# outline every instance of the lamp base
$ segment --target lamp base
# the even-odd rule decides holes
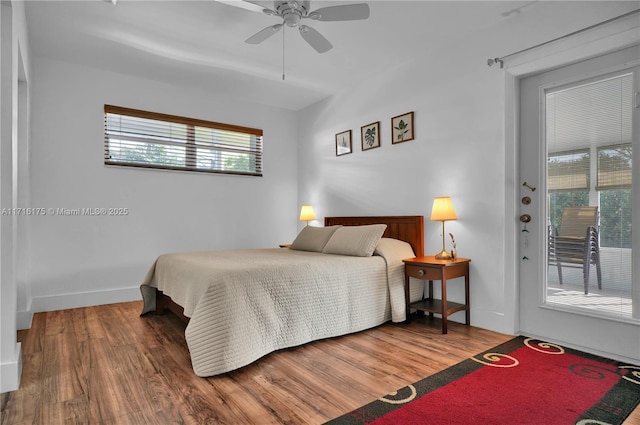
[[[452,259],[452,257],[450,253],[445,250],[443,250],[434,256],[437,259],[444,260],[448,260]]]

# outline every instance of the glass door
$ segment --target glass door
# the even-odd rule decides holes
[[[564,344],[615,358],[640,360],[640,280],[638,274],[639,255],[640,201],[637,188],[640,175],[637,165],[639,156],[640,88],[639,50],[637,46],[524,78],[519,81],[519,142],[520,214],[530,216],[520,224],[519,301],[519,327],[522,334]]]
[[[551,305],[622,318],[640,318],[639,308],[632,301],[632,289],[633,145],[632,141],[633,73],[632,69],[562,85],[544,90],[544,116],[546,149],[547,213],[548,242],[547,247],[547,282],[545,302]]]

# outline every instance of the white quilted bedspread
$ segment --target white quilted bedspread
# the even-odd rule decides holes
[[[155,288],[161,290],[184,308],[184,314],[190,318],[185,334],[195,373],[199,376],[210,376],[230,371],[246,365],[275,350],[299,345],[315,340],[356,332],[382,324],[393,317],[394,321],[404,321],[404,276],[402,258],[411,257],[413,253],[390,251],[385,256],[357,257],[334,255],[275,248],[268,249],[180,253],[161,255],[149,270],[141,286],[145,306],[142,314],[155,309]]]

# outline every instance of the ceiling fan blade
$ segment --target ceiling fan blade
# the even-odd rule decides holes
[[[258,12],[262,13],[265,7],[258,3],[252,1],[236,0],[214,0],[221,3],[251,11]],[[111,0],[104,0],[109,1]]]
[[[368,4],[364,3],[358,4],[332,6],[318,9],[308,14],[308,18],[321,21],[337,21],[360,20],[367,19],[370,13]]]
[[[244,6],[239,6],[247,9],[266,13],[271,15],[275,15],[277,13],[269,8],[271,7],[265,6],[264,5],[257,1],[245,0],[241,0],[241,3],[244,3]],[[262,3],[265,3],[264,0]],[[272,3],[273,5],[273,2],[269,2]]]
[[[331,43],[323,36],[319,32],[313,28],[305,25],[300,25],[299,28],[300,33],[304,40],[309,44],[319,53],[323,53],[329,50],[333,47]]]
[[[278,24],[271,26],[267,27],[245,40],[245,43],[252,44],[258,44],[264,41],[276,33],[282,28],[283,24]]]

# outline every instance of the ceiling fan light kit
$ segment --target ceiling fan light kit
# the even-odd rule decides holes
[[[244,41],[250,44],[258,44],[264,41],[276,33],[285,25],[289,27],[298,27],[301,35],[304,40],[319,53],[323,53],[329,50],[333,47],[329,41],[315,29],[301,24],[302,19],[309,19],[319,21],[338,21],[361,20],[369,18],[369,6],[365,3],[324,7],[310,12],[310,1],[289,1],[275,0],[273,9],[263,9],[264,13],[270,16],[278,16],[283,19],[283,23],[265,28]],[[245,0],[249,3],[258,4]]]

